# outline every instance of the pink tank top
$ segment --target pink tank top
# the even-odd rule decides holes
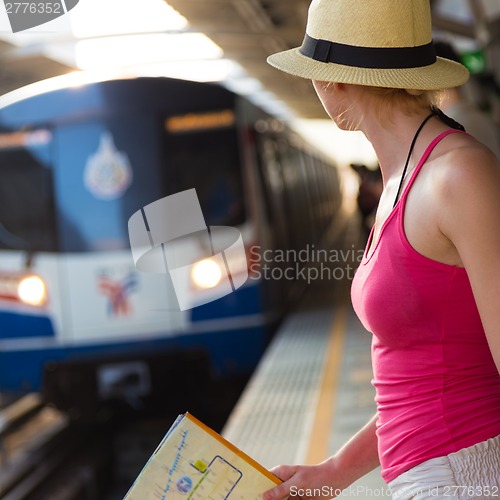
[[[500,378],[488,346],[484,331],[465,269],[432,260],[418,253],[407,240],[403,224],[404,209],[408,194],[419,172],[436,144],[454,130],[450,130],[440,135],[429,145],[395,207],[382,227],[379,238],[371,252],[369,243],[352,284],[351,295],[354,308],[365,328],[372,333],[372,358],[378,417],[377,431],[380,461],[384,480],[389,482],[405,471],[429,459],[449,454],[500,434]]]

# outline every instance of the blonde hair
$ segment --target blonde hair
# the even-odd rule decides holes
[[[363,86],[368,96],[372,97],[370,100],[374,109],[375,115],[380,122],[391,121],[392,110],[397,109],[408,115],[412,115],[417,113],[424,109],[428,109],[433,106],[438,106],[442,99],[443,91],[401,89]]]

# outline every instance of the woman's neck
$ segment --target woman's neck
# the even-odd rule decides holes
[[[380,165],[385,185],[393,179],[399,179],[406,161],[411,143],[420,125],[430,113],[430,109],[423,109],[418,114],[410,115],[395,111],[390,119],[382,123],[378,120],[366,116],[360,128],[371,143],[374,149]],[[432,118],[426,124],[419,135],[410,161],[408,171],[412,170],[429,142],[441,131],[446,128],[439,120]]]

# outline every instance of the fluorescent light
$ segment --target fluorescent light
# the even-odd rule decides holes
[[[242,71],[241,67],[234,61],[226,59],[220,59],[208,61],[184,61],[128,66],[122,69],[122,75],[130,77],[145,76],[155,77],[158,76],[163,76],[201,82],[219,82],[232,77],[238,74]]]
[[[71,16],[72,30],[75,38],[84,38],[131,33],[137,33],[158,32],[172,30],[181,30],[186,28],[188,24],[187,20],[164,1],[159,0],[82,0]]]
[[[436,11],[443,16],[447,18],[467,23],[468,24],[472,24],[474,20],[470,7],[467,0],[439,0],[436,5]]]
[[[370,166],[377,164],[377,159],[371,143],[367,140],[363,133],[359,131],[344,131],[338,128],[332,120],[328,119],[297,119],[290,123],[293,129],[294,129],[311,144],[323,151],[324,154],[333,159],[341,166],[347,166],[351,163],[361,163]]]
[[[188,26],[188,21],[163,0],[81,0],[78,5],[67,14],[53,20],[48,23],[20,33],[10,33],[10,27],[6,14],[0,10],[0,38],[20,47],[33,46],[37,48],[42,45],[65,43],[71,40],[131,33],[144,33],[180,31],[185,30]]]
[[[36,32],[16,35],[5,33],[0,36],[19,47],[12,50],[11,57],[35,54],[45,56],[86,73],[68,76],[68,82],[91,81],[101,74],[104,78],[145,76],[163,76],[203,82],[225,82],[229,89],[241,95],[246,95],[270,112],[287,119],[291,115],[284,104],[271,94],[262,92],[262,85],[255,79],[250,78],[236,61],[223,58],[223,50],[204,34],[187,31],[188,21],[163,0],[81,0],[77,7],[64,16],[65,24],[57,27],[46,25],[54,32]]]
[[[259,80],[249,77],[243,77],[241,78],[234,78],[229,80],[224,83],[224,86],[228,89],[240,95],[249,95],[257,93],[262,91],[262,86]]]
[[[117,67],[134,66],[140,64],[177,61],[216,59],[223,55],[223,51],[205,35],[200,33],[186,33],[177,35],[159,34],[129,35],[87,40],[82,40],[76,43],[75,52],[75,61],[78,68],[86,70],[90,70],[112,66]]]

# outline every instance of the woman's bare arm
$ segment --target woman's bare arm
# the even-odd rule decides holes
[[[323,494],[331,491],[331,498],[337,496],[340,491],[346,488],[355,481],[375,468],[379,465],[376,431],[377,415],[350,440],[333,456],[318,465],[282,465],[275,468],[271,471],[285,482],[262,495],[264,500],[275,500],[285,498],[292,493],[297,499],[310,499],[315,497],[307,494],[306,490],[316,490],[321,492],[321,498],[328,498]]]
[[[492,355],[500,374],[500,185],[500,165],[488,150],[476,147],[458,149],[448,156],[439,187],[440,205],[441,207],[439,225],[441,232],[450,240],[457,250],[468,275]]]

